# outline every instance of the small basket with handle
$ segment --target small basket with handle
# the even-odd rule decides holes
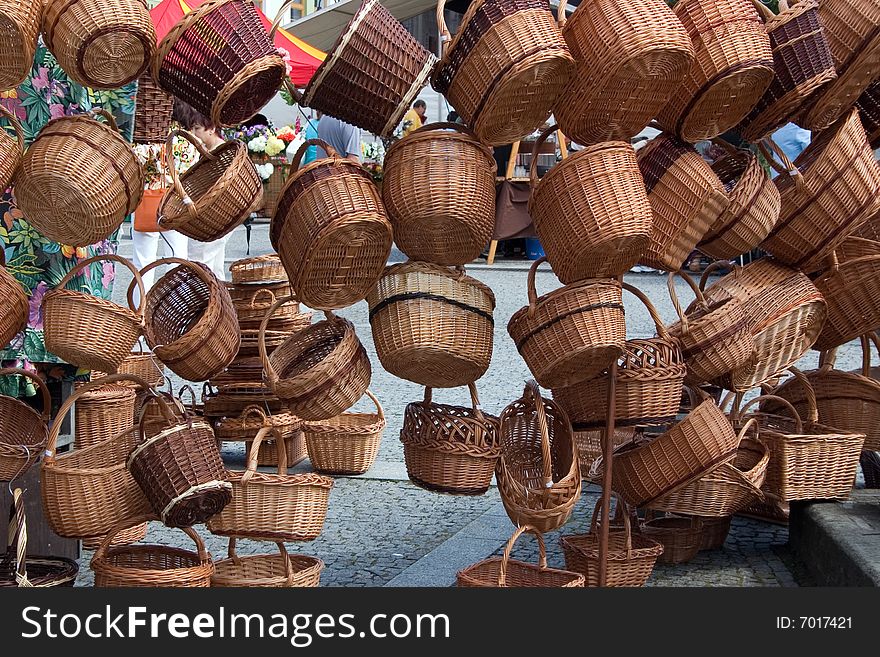
[[[50,392],[41,378],[34,373],[18,368],[2,368],[0,372],[0,376],[25,376],[34,383],[41,396],[42,411],[38,412],[31,406],[23,401],[9,396],[0,396],[0,481],[11,481],[25,474],[27,470],[39,460],[47,444],[49,433],[47,424],[51,418],[52,404]]]
[[[262,554],[243,556],[238,556],[235,547],[237,538],[231,537],[229,541],[228,558],[215,563],[215,571],[211,578],[211,587],[285,588],[300,587],[318,587],[321,573],[324,568],[324,562],[316,557],[288,553],[282,542],[276,542],[279,554]]]
[[[663,551],[656,560],[660,563],[679,564],[690,562],[698,553],[702,544],[703,536],[702,520],[697,517],[683,517],[676,515],[665,514],[659,515],[649,509],[640,528],[641,534],[662,544]]]

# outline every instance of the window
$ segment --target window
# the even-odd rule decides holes
[[[290,20],[293,21],[297,20],[303,16],[305,11],[305,0],[303,0],[300,2],[291,4],[290,9]]]

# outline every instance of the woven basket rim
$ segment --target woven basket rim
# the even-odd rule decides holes
[[[614,279],[602,278],[596,278],[581,280],[571,284],[562,286],[543,295],[538,296],[535,306],[535,313],[537,313],[541,307],[549,302],[561,297],[577,294],[581,292],[586,288],[590,288],[603,287],[623,291],[620,282]],[[508,323],[508,331],[513,324],[518,324],[524,320],[528,320],[529,310],[529,304],[513,313]],[[609,345],[614,344],[610,340]]]
[[[599,535],[589,533],[564,535],[560,537],[560,542],[563,546],[580,553],[583,557],[593,560],[599,560],[599,550],[598,546]],[[663,551],[663,545],[658,541],[635,532],[631,532],[632,547],[632,560],[649,558],[659,556]],[[609,550],[608,561],[627,561],[627,551],[623,550]],[[611,533],[617,532],[624,533],[611,527]]]
[[[464,267],[460,272],[441,265],[417,261],[407,261],[387,266],[382,274],[382,278],[418,272],[449,279],[455,283],[477,289],[489,299],[493,310],[496,306],[496,297],[490,287],[464,272]],[[369,295],[373,299],[373,294]]]
[[[212,576],[212,582],[217,581],[227,583],[239,583],[239,585],[255,587],[274,582],[286,583],[287,578],[283,571],[283,565],[278,564],[282,570],[278,574],[265,577],[241,579],[236,571],[239,567],[239,563],[270,561],[278,561],[283,557],[279,552],[263,554],[240,556],[216,561],[214,565],[215,570]],[[293,579],[309,577],[320,573],[325,569],[325,564],[320,558],[298,554],[286,554],[291,566]]]
[[[242,0],[206,0],[182,18],[178,24],[182,27],[178,30],[172,29],[162,40],[157,47],[151,68],[152,75],[157,85],[161,87],[158,82],[159,73],[165,58],[173,49],[177,42],[192,26],[205,15],[226,4],[234,2],[242,2]]]

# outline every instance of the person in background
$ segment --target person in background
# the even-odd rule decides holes
[[[329,144],[341,156],[359,164],[361,160],[361,129],[325,114],[320,116],[317,128],[318,137]],[[317,147],[317,158],[324,158],[328,156],[323,148]]]
[[[322,116],[322,112],[318,111],[316,113],[317,118],[308,118],[305,128],[305,134],[304,136],[306,140],[315,139],[319,137],[318,130],[318,124]],[[310,163],[317,159],[317,146],[309,146],[306,151],[302,160],[302,165]]]
[[[458,113],[454,110],[453,110],[448,113],[446,118],[446,122],[453,123],[460,123],[460,117]]]
[[[773,133],[772,137],[774,141],[783,151],[792,163],[807,147],[811,142],[811,132],[800,127],[793,123],[789,123],[784,126]],[[771,166],[771,177],[776,177],[778,174]],[[782,164],[780,159],[774,152],[774,159]]]
[[[402,137],[406,137],[407,135],[421,127],[424,124],[427,107],[425,100],[418,99],[413,104],[412,108],[404,115],[403,120]]]

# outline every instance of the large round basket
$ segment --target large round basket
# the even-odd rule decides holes
[[[135,426],[135,414],[136,392],[133,386],[122,384],[104,386],[84,394],[78,400],[74,408],[75,422],[75,443],[78,448],[85,448],[118,435]]]
[[[4,106],[0,106],[0,118],[5,119],[8,125],[15,133],[14,137],[7,132],[4,128],[0,125],[0,189],[6,190],[11,183],[21,161],[25,146],[23,129],[15,114]],[[2,9],[0,9],[0,21],[2,21]]]
[[[665,134],[661,134],[638,152],[637,158],[653,214],[651,239],[639,262],[653,268],[676,272],[730,204],[723,185],[711,167],[693,147]]]
[[[168,33],[160,44],[151,68],[152,76],[162,89],[188,103],[219,126],[235,126],[253,117],[279,90],[286,76],[286,68],[283,58],[274,45],[259,16],[255,4],[249,0],[206,0],[180,20]]]
[[[352,475],[365,473],[372,466],[377,456],[386,421],[383,408],[374,394],[367,390],[366,394],[376,407],[376,413],[344,413],[334,418],[318,422],[305,422],[303,428],[309,458],[313,468],[320,473]]]
[[[42,409],[40,413],[24,401],[8,396],[0,396],[0,481],[12,481],[24,475],[29,468],[37,462],[46,446],[49,432],[47,424],[51,417],[51,394],[42,379],[34,373],[19,368],[2,368],[0,372],[0,376],[25,376],[34,383],[41,396]]]
[[[139,78],[137,91],[133,138],[135,143],[142,144],[153,144],[165,142],[171,129],[173,106],[173,97],[166,93],[156,84],[151,75],[147,72]]]
[[[536,383],[530,380],[526,386],[523,397],[506,407],[499,418],[501,454],[496,467],[496,477],[503,505],[515,526],[531,525],[543,532],[558,529],[568,520],[581,493],[582,485],[576,444],[573,439],[571,425],[565,412],[551,400],[543,399]]]
[[[400,436],[409,480],[428,491],[459,495],[481,495],[488,491],[500,452],[497,417],[482,413],[475,385],[469,384],[472,408],[433,403],[431,388],[426,388],[424,401],[407,404]]]
[[[211,581],[211,587],[283,588],[300,587],[318,587],[321,573],[324,568],[324,562],[317,558],[308,556],[288,553],[283,543],[277,542],[279,554],[262,554],[239,557],[234,549],[236,540],[233,536],[229,541],[228,558],[217,562]]]
[[[66,245],[84,247],[102,241],[118,229],[125,217],[134,212],[140,203],[144,188],[144,170],[130,146],[120,135],[113,117],[103,109],[92,112],[105,117],[109,125],[104,125],[90,115],[63,117],[50,121],[40,132],[23,157],[16,184],[16,201],[31,225],[49,240]]]
[[[529,305],[515,312],[508,323],[508,332],[536,380],[545,387],[554,388],[568,386],[593,377],[603,371],[623,352],[626,335],[621,284],[613,279],[589,279],[563,287],[538,298],[535,286],[535,276],[538,266],[547,259],[541,256],[532,265],[527,278]]]
[[[616,277],[628,271],[639,259],[648,246],[652,232],[653,216],[633,148],[625,142],[606,142],[575,152],[553,168],[539,182],[537,175],[538,148],[557,127],[552,125],[535,142],[532,154],[530,174],[532,191],[529,198],[528,209],[544,251],[560,281],[567,284],[590,278]]]
[[[497,166],[491,152],[468,127],[454,123],[434,123],[419,128],[392,146],[385,155],[382,198],[393,228],[395,244],[411,259],[449,266],[465,265],[477,258],[492,238],[495,225],[495,177]]]
[[[457,573],[456,580],[457,587],[528,587],[551,588],[584,587],[584,576],[578,573],[548,567],[547,562],[545,542],[542,533],[532,525],[519,526],[507,543],[502,557],[492,557],[467,567]],[[539,549],[539,562],[538,566],[511,559],[511,554],[516,541],[526,532],[533,534],[537,538]]]
[[[438,387],[460,387],[477,380],[486,372],[490,363],[493,347],[495,297],[491,290],[478,280],[466,275],[462,267],[456,271],[441,266],[418,262],[408,262],[388,267],[368,297],[370,323],[377,353],[384,368],[396,376],[425,386]]]
[[[46,0],[44,4],[42,32],[47,46],[67,75],[83,86],[98,89],[117,89],[139,78],[148,68],[156,48],[156,33],[145,0],[116,0],[111,3],[101,0]]]
[[[392,246],[392,230],[375,184],[367,171],[358,164],[341,157],[325,141],[312,139],[304,143],[297,153],[291,166],[291,174],[281,194],[270,230],[272,245],[277,250],[290,279],[290,284],[298,300],[312,308],[332,310],[349,306],[365,298],[384,270]],[[319,145],[328,152],[328,156],[298,168],[308,146]]]
[[[627,1],[609,0],[581,3],[566,22],[567,0],[559,2],[558,17],[563,36],[576,62],[575,71],[567,89],[558,96],[553,112],[565,135],[582,145],[619,140],[628,141],[645,127],[660,111],[683,81],[694,63],[694,50],[690,38],[679,20],[665,4],[646,0]]]
[[[478,0],[470,4],[452,41],[443,13],[447,0],[437,0],[437,23],[444,46],[444,55],[432,74],[432,86],[447,97],[467,125],[471,126],[482,141],[493,146],[509,144],[534,132],[549,116],[559,94],[563,92],[574,70],[574,61],[550,10],[548,0]]]
[[[41,26],[43,3],[26,0],[4,0],[0,6],[0,31],[4,36],[0,49],[0,89],[13,89],[26,80],[32,69]]]
[[[171,152],[174,137],[179,136],[192,144],[200,154],[199,160],[182,175],[178,174],[173,158],[168,159],[173,185],[164,196],[158,210],[158,223],[164,228],[177,231],[197,241],[209,242],[221,239],[245,221],[261,205],[263,190],[262,181],[248,155],[248,148],[244,142],[235,139],[225,142],[210,152],[189,132],[174,129],[167,137],[166,146],[167,152]]]
[[[4,301],[0,315],[0,342],[4,347],[21,331],[25,329],[29,316],[29,299],[22,285],[5,267],[5,256],[2,249],[0,249],[0,296]]]

